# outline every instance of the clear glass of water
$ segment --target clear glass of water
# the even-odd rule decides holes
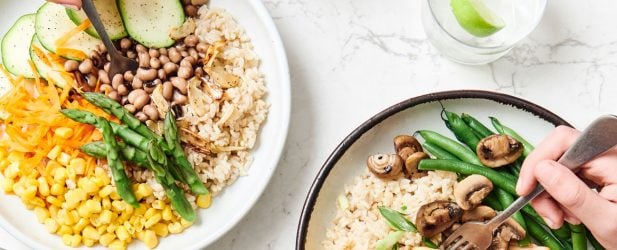
[[[424,29],[430,41],[439,51],[452,60],[464,64],[476,65],[489,63],[503,56],[518,42],[527,36],[540,22],[546,6],[547,0],[486,0],[485,3],[487,7],[504,20],[505,26],[494,34],[484,37],[473,36],[461,27],[454,15],[449,0],[422,0],[422,18]]]

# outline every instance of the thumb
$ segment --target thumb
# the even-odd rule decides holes
[[[66,7],[73,9],[79,9],[81,6],[81,0],[50,0],[48,1],[63,5]]]
[[[615,217],[614,212],[614,204],[603,198],[593,191],[578,178],[571,170],[560,164],[554,161],[541,161],[534,169],[534,174],[539,183],[543,186],[550,195],[573,215],[579,219],[585,224],[591,228],[600,228],[604,226],[606,219]],[[597,218],[605,218],[600,220]]]

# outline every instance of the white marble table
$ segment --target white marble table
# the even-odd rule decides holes
[[[285,152],[274,177],[258,203],[237,227],[208,249],[294,249],[296,228],[306,193],[322,163],[339,142],[352,130],[368,118],[385,108],[404,99],[429,92],[456,89],[481,89],[498,91],[527,99],[553,111],[578,127],[582,127],[599,114],[617,113],[617,47],[617,31],[613,24],[617,22],[617,3],[610,0],[586,1],[566,0],[549,2],[544,18],[536,30],[507,56],[487,66],[465,66],[451,62],[441,56],[427,41],[420,22],[420,0],[398,0],[378,1],[356,0],[266,0],[265,4],[276,22],[286,47],[291,71],[293,108],[291,125]],[[0,245],[10,249],[20,249],[19,245],[14,242],[0,229]]]

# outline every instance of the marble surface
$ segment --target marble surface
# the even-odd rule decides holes
[[[571,0],[549,1],[544,18],[534,32],[502,59],[486,66],[467,66],[454,63],[441,56],[426,39],[420,20],[420,0],[397,0],[379,1],[357,0],[265,0],[264,3],[274,19],[284,41],[290,64],[292,85],[292,120],[285,151],[274,177],[258,203],[240,224],[208,249],[294,249],[297,224],[307,191],[320,167],[330,153],[345,136],[364,121],[383,109],[407,98],[435,91],[458,89],[480,89],[497,91],[521,97],[548,108],[581,129],[599,114],[617,113],[617,44],[617,33],[613,24],[617,22],[617,4],[611,0],[581,1]],[[10,249],[21,249],[0,231],[0,245]]]

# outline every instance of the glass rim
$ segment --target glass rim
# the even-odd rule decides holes
[[[430,14],[433,19],[437,24],[441,30],[449,36],[449,37],[466,46],[479,49],[501,49],[505,45],[495,46],[481,46],[473,45],[461,40],[453,35],[443,26],[438,18],[436,18],[435,14],[431,5],[431,0],[426,0]],[[535,22],[532,29],[526,35],[510,44],[506,45],[505,50],[511,47],[515,44],[522,40],[530,34],[538,25],[542,19],[548,3],[548,0],[546,0],[541,7],[539,18]]]

